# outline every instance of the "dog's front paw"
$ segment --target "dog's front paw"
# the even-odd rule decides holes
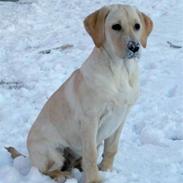
[[[102,183],[103,182],[100,176],[94,178],[93,179],[87,180],[86,179],[86,183]]]
[[[100,179],[98,180],[94,180],[87,183],[102,183],[102,180]]]
[[[112,163],[107,161],[102,161],[98,166],[99,170],[104,171],[111,171],[112,169]]]

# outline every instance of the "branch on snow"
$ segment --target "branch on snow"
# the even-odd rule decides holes
[[[20,0],[0,0],[0,1],[7,2],[18,2]]]
[[[23,82],[17,81],[11,81],[9,82],[1,80],[0,82],[0,86],[4,88],[11,89],[19,89],[23,87],[24,86]]]
[[[168,43],[171,48],[176,48],[177,49],[182,48],[182,46],[176,45],[172,43],[169,41],[167,41],[167,45]]]
[[[62,51],[68,49],[72,48],[73,47],[75,46],[71,44],[66,44],[62,45],[62,46],[49,49],[40,51],[39,53],[42,54],[49,54],[54,50]]]

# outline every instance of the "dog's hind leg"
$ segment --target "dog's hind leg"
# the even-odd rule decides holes
[[[65,159],[62,155],[63,154],[55,149],[48,152],[49,151],[43,151],[48,153],[41,154],[38,148],[37,151],[30,151],[30,158],[33,166],[37,167],[43,174],[47,175],[56,180],[57,180],[62,177],[69,177],[71,173],[67,171],[61,171],[61,169],[64,163]],[[25,155],[24,155],[19,152],[13,147],[5,147],[5,148],[10,154],[13,159],[17,158],[17,157],[21,156],[25,157]]]
[[[37,167],[44,175],[47,175],[56,180],[58,180],[61,178],[65,178],[70,176],[70,172],[65,171],[61,171],[61,169],[64,164],[65,159],[60,151],[59,151],[55,148],[48,149],[47,147],[39,145],[36,149],[35,147],[31,149],[30,148],[29,155],[30,153],[30,158],[33,166]]]

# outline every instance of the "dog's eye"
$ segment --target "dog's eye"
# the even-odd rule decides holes
[[[134,28],[137,32],[140,28],[140,25],[141,24],[137,23],[134,25]]]
[[[116,31],[120,31],[122,28],[120,24],[114,24],[113,26],[112,24],[112,29]]]

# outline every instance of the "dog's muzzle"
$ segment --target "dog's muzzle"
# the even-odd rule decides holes
[[[127,45],[128,51],[128,58],[130,59],[135,57],[139,57],[139,53],[140,45],[138,42],[133,41],[129,41]]]

